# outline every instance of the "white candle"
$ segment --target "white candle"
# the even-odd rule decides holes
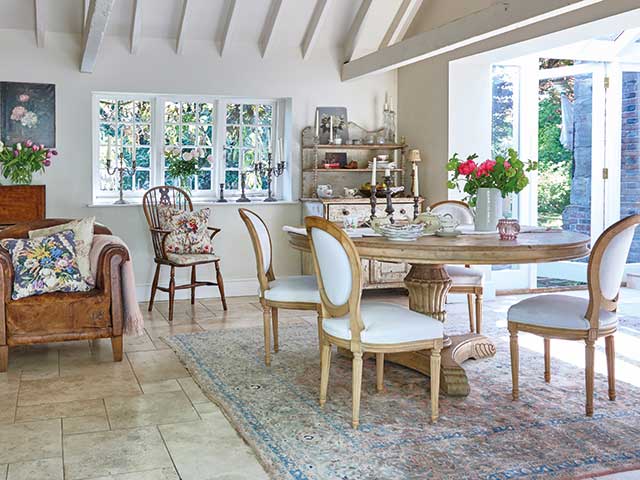
[[[371,181],[370,183],[373,189],[376,185],[376,173],[377,157],[374,157],[373,160],[371,177]]]
[[[318,137],[319,137],[319,133],[320,121],[319,112],[316,108],[315,128],[315,136]]]
[[[414,197],[419,197],[419,184],[418,169],[418,165],[414,163],[413,170],[414,168],[414,191],[413,193]]]
[[[330,126],[329,124],[330,130],[329,143],[333,143],[334,140],[333,135],[333,117],[334,116],[330,115]]]
[[[113,138],[109,137],[108,141],[106,159],[108,163],[111,159],[112,151],[111,153],[112,145],[112,139]]]
[[[389,168],[385,168],[384,172],[384,176],[387,177],[391,176],[390,175],[390,170]]]

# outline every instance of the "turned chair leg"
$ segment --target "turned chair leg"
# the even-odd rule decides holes
[[[352,369],[352,425],[354,429],[357,429],[359,425],[359,416],[361,393],[363,358],[362,352],[353,352]]]
[[[175,267],[171,266],[170,272],[169,293],[169,319],[168,317],[169,323],[173,321],[174,306],[175,294]]]
[[[224,284],[219,263],[221,263],[218,261],[215,262],[216,276],[216,283],[217,283],[224,312],[228,310],[225,293],[224,288]]]
[[[151,290],[151,294],[149,303],[148,307],[148,311],[151,312],[152,311],[158,283],[159,279],[160,269],[161,265],[160,264],[156,264],[156,268],[153,279]]]
[[[476,333],[481,335],[481,329],[483,318],[483,293],[477,293],[475,298],[476,310]]]
[[[431,417],[432,423],[436,423],[439,416],[439,390],[440,380],[441,358],[441,346],[432,348],[430,358],[430,378],[431,400]]]
[[[118,336],[111,337],[111,340],[113,355],[114,362],[121,362],[123,358],[123,339],[122,335]]]
[[[605,337],[605,348],[607,361],[608,379],[608,385],[609,389],[608,394],[609,400],[614,401],[616,398],[615,383],[615,358],[614,335],[609,336]]]
[[[320,398],[319,400],[320,406],[324,406],[326,402],[327,393],[330,368],[331,356],[331,347],[330,343],[323,340],[320,340],[323,342],[321,348],[321,371],[320,394]]]
[[[266,366],[270,366],[271,362],[271,357],[270,353],[271,348],[270,341],[271,317],[271,308],[263,304],[263,313],[264,335],[265,361]]]
[[[279,351],[279,346],[278,323],[278,308],[272,308],[271,312],[271,316],[273,335],[274,351],[277,352]]]
[[[8,347],[7,345],[1,345],[0,348],[0,373],[5,372],[8,370],[8,358],[9,354]]]
[[[595,371],[594,369],[595,365],[595,341],[587,339],[585,349],[585,361],[586,367],[585,371],[586,379],[586,416],[592,416],[594,408],[593,405],[594,381]]]
[[[474,314],[473,295],[471,294],[467,294],[468,311],[469,315],[469,319],[470,331],[471,333],[475,332],[475,321]]]
[[[510,337],[510,355],[512,375],[512,397],[513,401],[518,400],[519,396],[519,384],[518,386],[519,378],[519,359],[518,336],[518,330],[512,327],[509,327]]]
[[[544,378],[546,383],[550,383],[551,379],[551,367],[550,344],[550,338],[544,338]]]
[[[384,353],[376,353],[376,387],[378,392],[383,392],[384,388]]]
[[[196,267],[195,265],[191,267],[191,284],[194,285],[196,281]],[[196,287],[192,286],[190,290],[191,290],[191,305],[195,305],[195,291]]]

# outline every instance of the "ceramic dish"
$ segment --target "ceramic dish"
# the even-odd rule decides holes
[[[381,225],[379,228],[382,235],[390,240],[399,241],[413,241],[422,236],[423,234],[423,229],[421,225],[412,224],[404,225],[397,225],[390,224],[386,225]]]
[[[441,237],[456,237],[462,234],[462,232],[458,230],[448,231],[441,230],[441,231],[436,232],[435,235]]]

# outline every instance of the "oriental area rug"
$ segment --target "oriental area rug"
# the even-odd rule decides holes
[[[497,344],[496,357],[464,363],[471,386],[471,394],[463,398],[440,396],[440,420],[431,425],[428,379],[408,369],[387,362],[385,366],[385,392],[375,393],[375,361],[365,361],[359,431],[351,429],[351,360],[333,353],[327,404],[321,409],[318,404],[319,374],[317,331],[311,320],[280,323],[280,351],[272,356],[272,367],[263,365],[263,331],[258,327],[179,335],[166,339],[210,399],[216,402],[274,479],[320,480],[467,479],[566,479],[585,478],[640,468],[640,329],[640,318],[623,316],[617,340],[619,373],[616,402],[607,401],[606,364],[602,344],[597,345],[594,417],[584,416],[584,344],[552,343],[552,379],[550,385],[543,382],[543,339],[520,334],[520,401],[512,402],[508,339],[504,312],[492,312],[487,304],[484,333]],[[447,331],[463,331],[468,322],[462,310],[447,320]]]

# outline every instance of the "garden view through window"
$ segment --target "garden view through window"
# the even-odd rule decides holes
[[[139,197],[149,188],[164,184],[185,187],[195,196],[216,197],[222,183],[228,196],[236,195],[240,188],[240,173],[245,172],[247,195],[262,195],[266,189],[266,179],[255,173],[256,162],[266,162],[275,142],[273,138],[278,128],[276,110],[277,100],[252,101],[206,97],[185,99],[160,96],[95,94],[97,135],[94,193],[96,197],[112,198],[118,195],[119,178],[114,169],[122,163],[125,168],[124,183],[125,196]],[[197,160],[198,172],[183,185],[183,179],[172,177],[167,169],[172,157],[185,156]]]

